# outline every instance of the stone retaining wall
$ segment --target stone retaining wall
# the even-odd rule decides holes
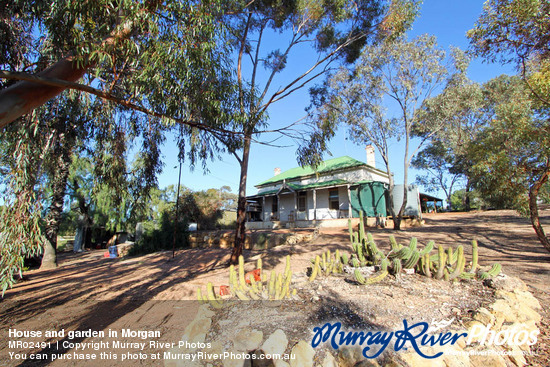
[[[257,232],[251,232],[247,233],[245,244],[245,249],[267,249],[286,244],[290,245],[305,242],[311,241],[315,235],[313,231],[306,233],[298,233],[284,232],[284,233],[265,231],[259,231]],[[211,231],[207,232],[201,232],[190,234],[189,239],[190,247],[194,248],[201,247],[212,247],[229,248],[233,247],[234,241],[234,231]]]

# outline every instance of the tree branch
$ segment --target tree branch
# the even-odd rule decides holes
[[[244,133],[219,128],[196,122],[187,119],[170,116],[151,110],[127,100],[122,99],[100,90],[86,85],[81,84],[58,79],[38,76],[25,73],[16,72],[12,72],[4,70],[0,70],[0,78],[26,81],[32,83],[36,88],[36,84],[55,87],[63,90],[70,89],[82,91],[116,103],[131,109],[159,118],[165,118],[184,125],[206,131],[211,132],[216,132],[231,135],[241,135]],[[9,121],[0,120],[0,129],[7,125]]]

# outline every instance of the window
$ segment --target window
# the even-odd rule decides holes
[[[272,201],[272,213],[274,214],[278,213],[278,198],[277,196],[273,196]]]
[[[298,193],[298,211],[302,212],[305,211],[306,211],[306,205],[307,193],[306,191],[302,191]]]
[[[329,189],[329,209],[334,210],[339,210],[339,202],[338,189],[336,188],[334,189]]]

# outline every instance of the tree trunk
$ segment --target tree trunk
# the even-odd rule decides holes
[[[549,172],[545,172],[539,180],[532,185],[529,191],[529,201],[530,219],[533,227],[539,240],[548,252],[550,252],[550,239],[546,235],[544,229],[541,224],[539,219],[537,201],[538,194],[540,189],[548,179]]]
[[[246,230],[245,226],[246,222],[246,190],[248,166],[251,140],[251,136],[247,134],[244,139],[243,155],[240,162],[241,170],[240,174],[239,191],[236,227],[234,246],[230,261],[234,264],[238,263],[238,259],[242,252],[245,244],[246,234]]]
[[[405,146],[404,169],[404,174],[403,201],[399,211],[395,220],[394,218],[394,230],[400,230],[401,223],[403,218],[405,207],[406,209],[408,194],[408,169],[409,163],[408,159],[409,143],[409,130],[406,131]],[[406,117],[405,120],[406,122]]]
[[[470,211],[470,180],[468,177],[465,190],[465,194],[463,198],[463,206],[465,211]]]
[[[62,147],[67,144],[62,133],[59,137],[60,150],[57,161],[57,165],[53,174],[51,187],[52,191],[52,201],[50,205],[48,213],[45,219],[45,235],[46,239],[43,258],[40,269],[51,269],[57,267],[56,248],[57,250],[57,236],[60,224],[65,194],[69,172],[69,168],[71,160],[70,147]]]
[[[396,214],[393,205],[393,192],[395,184],[394,185],[393,177],[389,168],[388,166],[387,171],[387,172],[389,180],[388,197],[390,213],[394,225],[394,229],[398,230],[399,228],[400,223],[397,223],[398,217],[397,219]],[[396,227],[397,224],[397,229]]]

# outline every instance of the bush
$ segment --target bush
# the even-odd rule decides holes
[[[189,239],[188,224],[185,219],[180,219],[177,224],[177,228],[174,227],[176,221],[171,220],[167,212],[163,212],[160,219],[160,224],[153,222],[145,222],[143,225],[144,232],[140,239],[135,244],[130,251],[130,255],[146,254],[164,250],[169,250],[173,249],[174,231],[176,229],[176,248],[184,248],[189,246]]]

